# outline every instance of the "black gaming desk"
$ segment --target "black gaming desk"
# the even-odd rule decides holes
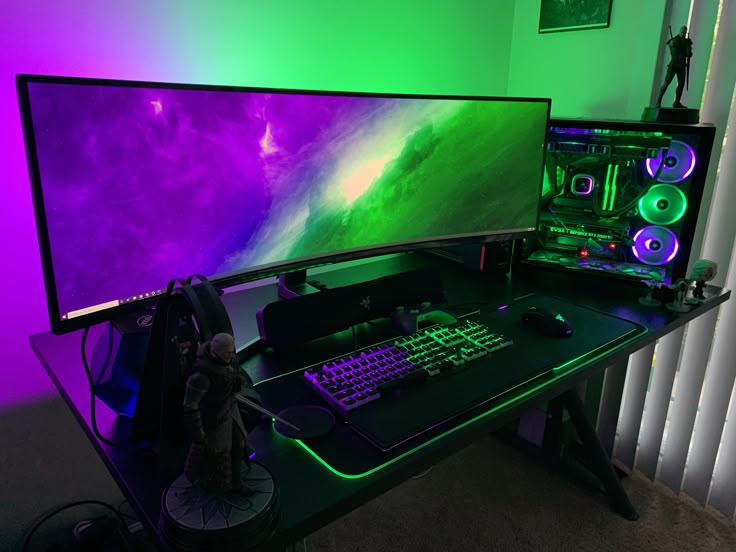
[[[646,293],[645,287],[582,279],[572,280],[570,275],[544,272],[521,275],[508,279],[495,279],[432,255],[408,254],[317,274],[312,277],[328,287],[351,284],[395,273],[429,266],[441,271],[448,299],[447,306],[457,311],[498,307],[531,294],[550,295],[633,322],[644,330],[635,336],[581,360],[560,376],[551,377],[547,383],[514,390],[514,401],[505,395],[482,406],[487,415],[472,412],[452,422],[457,426],[438,439],[428,439],[402,454],[386,455],[387,462],[380,462],[380,451],[372,469],[340,474],[326,466],[298,443],[277,433],[267,420],[250,435],[258,460],[273,473],[281,495],[281,509],[275,535],[257,549],[279,551],[475,441],[514,420],[535,404],[561,397],[583,439],[593,450],[601,465],[608,463],[603,449],[582,409],[575,387],[612,365],[625,365],[628,356],[729,299],[730,291],[707,287],[705,302],[686,313],[674,313],[663,308],[642,307],[636,299]],[[155,456],[123,450],[105,444],[96,437],[91,426],[89,390],[80,355],[81,331],[61,336],[43,333],[30,336],[31,346],[122,491],[149,530],[155,532],[159,517],[161,494],[176,475],[162,471]],[[277,357],[256,354],[242,365],[257,383],[319,360],[350,352],[356,344],[363,347],[390,337],[390,327],[384,323],[363,324],[354,331],[319,340],[295,352]],[[254,313],[259,307],[277,299],[276,282],[226,293],[223,298],[232,319],[239,349],[258,336]],[[98,401],[97,424],[101,433],[109,440],[125,444],[131,427],[128,420],[115,416],[105,405]],[[637,517],[611,469],[601,478],[614,506],[627,518]]]

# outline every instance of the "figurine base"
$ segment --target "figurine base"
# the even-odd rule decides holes
[[[699,124],[699,110],[690,108],[678,108],[658,107],[654,106],[652,107],[645,107],[641,119],[644,122],[659,122],[689,124]]]
[[[675,312],[688,312],[691,310],[691,306],[685,303],[679,303],[675,302],[673,303],[669,303],[665,305],[668,310]]]
[[[182,474],[163,492],[158,532],[162,540],[174,549],[183,551],[208,550],[228,551],[249,549],[263,541],[271,534],[279,512],[278,491],[271,474],[263,465],[252,462],[249,470],[243,462],[241,469],[241,477],[244,487],[251,490],[251,495],[232,492],[224,494],[210,494],[200,486],[192,483]]]
[[[646,295],[648,296],[638,298],[638,301],[641,305],[653,307],[658,307],[662,305],[661,301],[652,297],[651,295]]]

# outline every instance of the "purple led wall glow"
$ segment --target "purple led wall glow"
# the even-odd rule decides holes
[[[3,2],[0,19],[0,124],[0,164],[2,168],[3,200],[0,204],[0,233],[3,242],[0,288],[7,291],[0,295],[0,328],[6,345],[4,362],[0,370],[4,384],[0,386],[0,411],[31,401],[58,397],[53,384],[30,348],[28,335],[49,330],[49,324],[17,97],[14,81],[16,73],[28,72],[127,77],[161,76],[163,72],[186,68],[185,55],[175,56],[170,47],[171,42],[157,38],[159,47],[146,43],[146,20],[152,30],[166,14],[164,10],[152,5],[135,7],[137,0],[118,6],[72,0],[52,3],[31,0],[17,3]],[[148,36],[161,36],[158,32]]]
[[[665,265],[673,260],[676,256],[679,250],[679,242],[675,234],[668,229],[660,226],[648,226],[642,228],[635,233],[633,240],[632,251],[635,257],[641,262],[648,265],[657,266]]]

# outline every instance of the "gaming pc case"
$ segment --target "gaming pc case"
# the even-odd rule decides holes
[[[582,274],[636,281],[647,280],[668,284],[685,277],[714,137],[715,129],[712,125],[687,125],[599,120],[551,119],[548,136],[545,176],[538,234],[535,238],[524,239],[516,250],[515,267],[575,271]]]

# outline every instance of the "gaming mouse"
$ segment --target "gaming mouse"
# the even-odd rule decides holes
[[[556,313],[546,309],[532,306],[528,310],[521,314],[521,319],[523,323],[543,335],[554,337],[568,337],[572,335],[573,331],[568,321],[562,314]]]

